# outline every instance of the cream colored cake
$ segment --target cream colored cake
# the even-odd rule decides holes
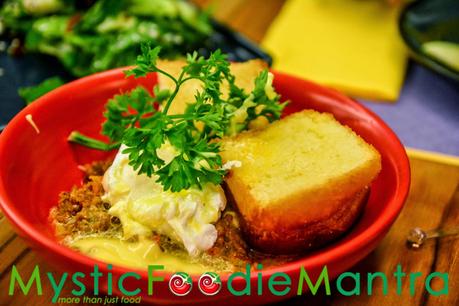
[[[261,60],[257,59],[238,63],[231,63],[230,68],[231,73],[235,76],[235,84],[247,92],[253,91],[254,85],[254,81],[255,79],[263,69],[267,68],[267,64]],[[195,80],[191,80],[184,83],[181,87],[168,112],[170,114],[180,114],[184,112],[187,104],[195,101],[195,97],[196,91],[201,89],[201,85],[200,81]],[[185,60],[177,60],[171,61],[163,60],[158,62],[158,67],[166,71],[175,77],[178,77],[182,69],[185,64]],[[161,74],[158,74],[158,83],[162,89],[170,89],[174,87],[174,82],[169,78]],[[227,95],[228,91],[228,86],[226,82],[222,86],[222,91],[223,95]]]
[[[222,155],[224,162],[237,160],[242,163],[241,167],[232,169],[226,180],[228,188],[244,221],[244,227],[249,241],[256,247],[265,251],[276,253],[292,253],[323,244],[340,235],[350,227],[364,206],[368,188],[381,169],[381,162],[379,153],[348,127],[340,124],[331,114],[321,113],[311,110],[306,110],[287,117],[270,125],[262,130],[245,132],[222,141]]]

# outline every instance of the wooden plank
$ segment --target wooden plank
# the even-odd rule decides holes
[[[35,294],[31,293],[27,295],[22,294],[18,286],[15,286],[14,290],[14,294],[11,296],[8,294],[10,281],[11,269],[1,274],[0,283],[0,300],[6,305],[47,305],[50,300],[47,296],[38,296]],[[30,276],[36,264],[40,264],[35,253],[33,252],[27,252],[24,256],[17,261],[16,266],[20,274],[24,278]],[[44,291],[45,295],[48,291]]]
[[[448,237],[438,240],[436,247],[436,259],[431,270],[434,271],[447,272],[449,275],[449,294],[437,297],[428,295],[426,298],[426,305],[430,305],[434,306],[439,305],[459,305],[459,240],[457,237]],[[458,187],[443,214],[442,225],[445,229],[450,229],[459,228],[459,187]],[[443,283],[439,278],[435,278],[432,284],[432,288],[436,290],[441,290],[443,287]]]
[[[11,226],[6,218],[1,218],[0,221],[0,249],[1,249],[3,245],[9,242],[15,235],[15,234]]]
[[[16,263],[19,258],[25,254],[26,250],[28,250],[28,246],[22,241],[23,240],[16,235],[12,240],[3,246],[0,250],[1,257],[0,264],[0,275],[2,275],[6,272],[9,272],[11,265]]]
[[[214,17],[219,21],[228,25],[237,31],[242,33],[255,42],[260,42],[272,21],[276,17],[284,3],[286,0],[253,0],[247,1],[237,0],[221,1],[193,0],[199,7],[212,7],[214,12]]]
[[[45,259],[39,256],[35,252],[29,251],[15,264],[20,275],[25,279],[30,276],[36,265],[39,267],[42,280],[42,291],[43,295],[37,297],[36,289],[34,286],[28,295],[24,295],[17,284],[14,289],[14,295],[12,296],[8,295],[8,291],[10,283],[10,277],[11,271],[6,271],[6,274],[1,274],[0,283],[0,305],[20,306],[29,305],[68,305],[70,304],[58,303],[52,303],[53,293],[53,289],[45,276],[47,272],[51,272],[55,277],[59,277],[62,274],[51,267]],[[71,291],[73,288],[68,282],[60,296],[63,297],[72,297]],[[92,305],[99,305],[97,304],[90,304],[81,302],[77,305],[87,306]]]

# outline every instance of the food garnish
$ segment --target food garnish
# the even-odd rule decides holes
[[[230,71],[227,56],[218,50],[214,52],[206,59],[195,52],[187,55],[186,64],[177,78],[157,66],[160,47],[153,48],[148,44],[142,44],[142,54],[137,58],[136,67],[125,72],[126,76],[143,77],[152,72],[160,73],[174,81],[174,87],[170,90],[162,90],[157,86],[153,87],[154,96],[140,86],[129,92],[116,96],[107,103],[104,115],[106,119],[102,127],[102,134],[109,137],[111,142],[107,143],[85,136],[78,132],[71,133],[69,140],[98,150],[112,150],[123,144],[126,148],[121,152],[129,155],[129,164],[140,174],[145,174],[150,177],[154,174],[158,176],[157,182],[161,183],[165,191],[170,190],[175,192],[195,186],[200,188],[207,183],[220,184],[226,172],[222,167],[219,142],[214,140],[226,135],[230,136],[247,129],[252,121],[260,117],[265,117],[270,123],[279,119],[285,104],[279,102],[280,97],[272,88],[272,75],[266,70],[262,71],[255,80],[255,87],[249,94],[235,84],[235,77]],[[182,85],[190,80],[199,80],[202,84],[202,90],[196,92],[195,100],[190,102],[183,114],[168,114],[168,110]],[[172,145],[176,151],[174,158],[167,164],[158,154],[158,150],[166,143]],[[227,96],[222,94],[222,83],[227,83],[229,88]]]

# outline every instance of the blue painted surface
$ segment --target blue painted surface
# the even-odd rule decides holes
[[[407,76],[399,100],[394,104],[368,102],[362,101],[363,104],[378,114],[395,132],[399,137],[404,145],[419,149],[438,152],[446,154],[459,156],[459,83],[443,77],[413,62],[408,69]]]

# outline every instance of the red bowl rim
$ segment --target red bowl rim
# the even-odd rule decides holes
[[[394,197],[387,204],[383,214],[372,224],[353,238],[328,250],[278,266],[271,268],[263,269],[263,278],[268,277],[277,272],[283,272],[289,274],[303,266],[324,266],[333,259],[341,258],[347,254],[359,249],[360,245],[368,244],[383,233],[385,233],[395,220],[403,206],[408,194],[410,183],[410,170],[409,161],[404,147],[393,131],[374,113],[356,101],[333,89],[327,88],[310,81],[301,79],[281,72],[271,71],[276,75],[293,80],[300,80],[315,89],[329,94],[371,117],[382,127],[390,141],[394,143],[393,155],[397,157],[397,185]],[[85,255],[62,245],[35,229],[33,224],[24,219],[12,203],[7,200],[4,179],[0,175],[0,207],[8,219],[37,246],[48,249],[57,254],[75,261],[84,266],[93,267],[96,263],[102,271],[106,269],[107,263]],[[51,97],[58,93],[63,92],[75,86],[81,86],[87,83],[98,82],[124,75],[123,71],[128,68],[123,67],[94,74],[68,83],[44,95],[18,113],[8,124],[0,136],[0,165],[2,158],[2,152],[7,149],[5,139],[14,135],[15,128],[25,115],[44,107],[52,101]],[[148,273],[144,270],[120,266],[113,266],[112,272],[121,274],[133,271],[146,278]],[[167,282],[172,272],[168,271],[158,272],[158,275],[165,277]],[[223,282],[227,282],[229,274],[223,272],[220,276]],[[252,274],[252,280],[256,278],[256,274]],[[194,279],[199,275],[192,275]]]

